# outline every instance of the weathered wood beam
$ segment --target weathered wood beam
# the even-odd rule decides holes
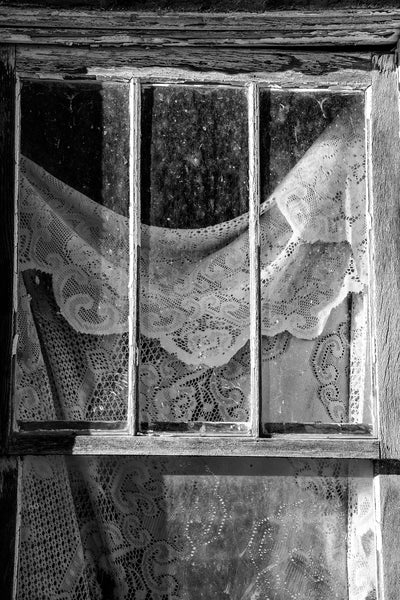
[[[0,202],[1,208],[0,231],[0,271],[2,275],[0,290],[0,432],[0,454],[5,451],[12,422],[11,391],[12,369],[14,298],[13,292],[14,274],[14,261],[15,173],[15,57],[15,48],[12,46],[0,48]]]
[[[183,79],[182,68],[187,70],[186,79],[190,80],[193,74],[202,72],[204,80],[210,77],[209,73],[216,73],[226,81],[240,78],[248,80],[249,76],[260,80],[268,78],[269,82],[284,86],[288,79],[286,73],[291,73],[291,85],[299,86],[309,83],[313,80],[318,87],[333,85],[340,80],[343,86],[347,78],[349,84],[364,87],[366,82],[370,83],[371,53],[324,53],[272,51],[263,49],[251,51],[240,48],[233,49],[201,48],[74,48],[50,46],[17,45],[17,68],[19,73],[35,74],[39,72],[51,74],[90,75],[100,75],[100,69],[111,69],[114,76],[126,76],[150,77],[155,74],[155,69],[159,68],[157,79],[168,78]]]
[[[14,6],[45,7],[77,9],[98,9],[110,11],[121,10],[148,11],[155,10],[159,11],[208,12],[243,12],[250,11],[256,13],[263,13],[269,11],[285,10],[292,9],[323,10],[328,8],[332,10],[357,9],[398,9],[398,0],[257,0],[0,0],[0,5]]]
[[[379,10],[289,11],[278,11],[266,13],[158,13],[123,11],[74,11],[39,8],[35,9],[0,6],[0,43],[31,44],[39,45],[50,44],[69,46],[138,46],[165,47],[172,46],[195,47],[251,47],[316,46],[328,47],[347,46],[388,46],[396,44],[400,33],[400,9],[383,11]]]
[[[77,435],[72,432],[46,432],[39,434],[30,434],[22,433],[15,436],[11,446],[11,452],[15,454],[51,454],[104,455],[110,454],[125,455],[155,455],[234,456],[295,457],[346,458],[379,459],[379,444],[377,439],[346,436],[308,436],[285,436],[269,439],[258,439],[223,437],[211,437],[164,435],[133,436],[125,435]]]
[[[15,159],[15,123],[16,103],[15,84],[16,80],[15,69],[15,48],[12,46],[0,48],[0,198],[1,208],[0,231],[0,271],[2,275],[0,290],[0,449],[0,562],[0,589],[5,600],[12,600],[15,575],[15,541],[17,518],[17,510],[18,468],[16,459],[3,456],[7,449],[7,445],[12,424],[12,407],[11,398],[14,300],[13,302],[14,261]]]

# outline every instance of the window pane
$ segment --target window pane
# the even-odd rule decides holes
[[[17,416],[24,428],[42,421],[103,422],[117,423],[126,420],[128,353],[128,300],[127,295],[129,183],[129,101],[128,86],[121,83],[43,82],[23,82],[21,94],[21,140],[19,226],[20,291],[18,322],[19,330],[16,371]]]
[[[245,90],[220,86],[156,86],[144,88],[142,95],[142,225],[140,280],[140,331],[141,335],[140,390],[140,423],[143,430],[185,427],[189,423],[194,431],[196,422],[242,422],[248,419],[249,377],[249,315],[248,300],[249,278],[248,231],[248,150],[247,100]]]
[[[375,597],[375,552],[372,486],[372,465],[367,462],[241,459],[98,457],[28,457],[23,462],[21,530],[17,600],[40,598],[45,589],[49,598],[107,600],[122,598],[157,600],[170,598],[190,600],[270,598],[276,600],[366,599]]]
[[[262,198],[260,222],[261,238],[262,416],[262,421],[265,432],[294,431],[309,432],[322,431],[331,424],[345,425],[353,431],[368,432],[372,419],[368,377],[367,316],[368,264],[364,107],[364,95],[360,93],[285,91],[263,90],[261,94],[261,176]]]

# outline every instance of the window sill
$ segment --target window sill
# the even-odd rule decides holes
[[[232,457],[236,456],[324,458],[360,458],[372,460],[380,458],[379,440],[371,436],[355,436],[347,434],[325,435],[310,435],[284,434],[270,438],[228,437],[218,437],[191,435],[184,436],[173,434],[138,436],[108,434],[78,435],[70,431],[44,432],[14,434],[9,449],[9,454],[48,454],[99,455],[157,455],[220,456]]]

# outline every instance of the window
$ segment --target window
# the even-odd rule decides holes
[[[20,298],[16,374],[17,422],[22,429],[64,427],[69,420],[79,427],[131,429],[136,414],[138,433],[168,431],[258,435],[260,419],[266,433],[290,430],[369,431],[372,426],[371,386],[364,375],[367,365],[368,246],[365,149],[365,92],[348,86],[341,90],[276,90],[262,82],[257,85],[245,82],[158,83],[161,72],[149,83],[138,78],[125,82],[21,81],[21,143],[19,227]],[[135,373],[132,354],[139,346],[139,370]],[[130,206],[130,185],[136,193]],[[133,141],[140,143],[136,157]]]
[[[184,60],[199,68],[196,74],[181,67],[166,69],[151,51],[134,66],[129,49],[116,60],[115,50],[86,52],[65,48],[17,50],[17,136],[5,138],[4,155],[17,157],[19,290],[18,334],[14,339],[13,405],[7,451],[20,457],[18,486],[20,534],[16,536],[15,599],[62,594],[67,598],[145,598],[254,597],[367,599],[392,588],[386,524],[375,528],[390,482],[392,464],[379,458],[396,458],[396,414],[392,400],[394,359],[386,347],[392,331],[381,326],[393,315],[395,244],[385,227],[396,225],[396,179],[381,158],[399,151],[392,124],[398,119],[396,79],[392,56],[308,54],[300,66],[276,72],[274,65],[291,55],[240,51],[228,75],[223,51],[219,71],[211,73],[199,63],[193,48]],[[4,106],[13,108],[12,73]],[[72,74],[79,60],[85,65],[86,74]],[[384,574],[378,581],[376,562]]]

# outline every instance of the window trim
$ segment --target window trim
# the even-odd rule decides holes
[[[255,82],[240,72],[228,75],[204,72],[190,74],[177,68],[172,74],[159,67],[146,68],[125,68],[123,73],[116,77],[113,69],[104,70],[90,77],[101,83],[123,81],[129,90],[131,127],[130,134],[130,235],[130,314],[138,316],[136,269],[138,258],[140,207],[140,166],[141,88],[147,85],[172,82],[176,85],[235,85],[246,91],[248,107],[249,149],[249,192],[250,292],[250,326],[251,380],[250,417],[248,422],[194,423],[187,429],[156,430],[145,433],[152,441],[146,442],[137,428],[136,419],[138,407],[135,387],[137,383],[137,352],[135,326],[130,324],[130,392],[128,398],[128,423],[42,422],[25,422],[14,424],[9,451],[18,454],[31,446],[36,452],[44,453],[58,444],[61,452],[69,451],[76,454],[95,453],[163,454],[167,453],[207,455],[211,453],[227,456],[242,455],[261,456],[299,456],[379,458],[379,446],[375,431],[371,434],[370,427],[359,424],[293,424],[292,432],[287,431],[265,432],[262,422],[260,388],[260,335],[259,326],[260,292],[258,279],[259,265],[259,225],[257,215],[260,201],[259,136],[259,94],[262,89],[274,89],[273,78],[270,73],[259,73]],[[330,82],[324,86],[320,85],[320,75],[314,76],[312,82],[299,80],[298,74],[291,70],[285,74],[285,87],[291,91],[308,91],[313,88],[319,91],[361,92],[367,106],[371,87],[371,73],[367,72],[352,80],[345,78],[342,72],[330,76]],[[48,72],[44,65],[36,75],[43,81],[70,80],[61,70],[58,80]],[[25,81],[34,81],[33,75],[17,73],[17,88]],[[74,82],[86,81],[77,77]],[[208,438],[213,440],[208,449]],[[75,441],[71,446],[71,433]]]

